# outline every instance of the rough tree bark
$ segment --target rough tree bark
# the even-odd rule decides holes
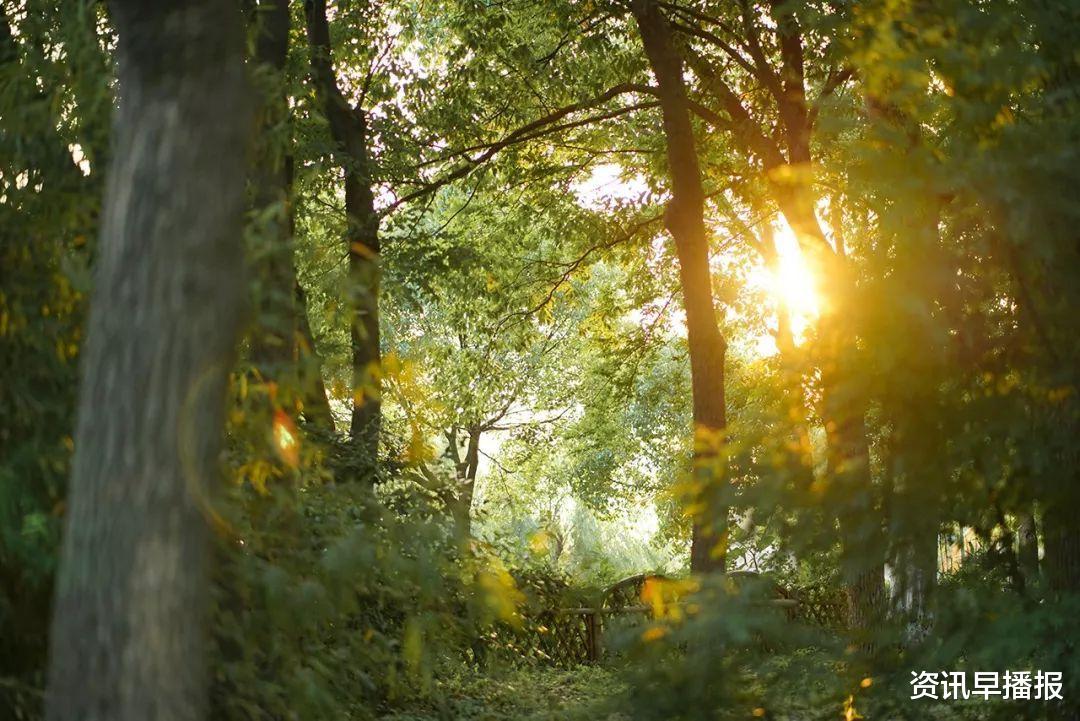
[[[940,504],[937,497],[938,486],[930,478],[910,476],[906,473],[887,491],[890,513],[886,515],[889,526],[889,562],[892,573],[892,585],[890,591],[890,614],[903,626],[906,643],[915,643],[924,640],[933,622],[933,606],[936,593],[938,564],[938,534],[940,523]],[[938,467],[932,458],[925,466],[932,474]],[[910,474],[915,472],[916,464],[909,464]]]
[[[682,60],[675,50],[669,26],[654,0],[634,0],[631,6],[648,60],[656,78],[666,140],[671,196],[665,215],[665,224],[676,244],[686,318],[692,381],[693,418],[695,434],[694,475],[701,489],[709,489],[714,497],[721,472],[717,453],[725,427],[724,365],[726,353],[726,343],[720,331],[713,302],[708,237],[704,221],[705,198],[683,75]],[[724,570],[726,557],[727,509],[711,503],[706,516],[694,516],[691,552],[691,569],[696,572]]]
[[[66,526],[53,623],[46,714],[51,721],[193,721],[204,716],[206,697],[202,629],[207,593],[208,526],[203,510],[214,483],[222,426],[225,382],[233,360],[243,298],[241,233],[249,98],[244,72],[241,16],[236,5],[210,0],[160,4],[115,0],[109,8],[118,36],[119,99],[104,208],[96,288],[91,307]]]
[[[313,80],[337,150],[337,160],[343,171],[345,180],[346,242],[349,261],[350,303],[353,313],[351,336],[354,399],[350,434],[354,447],[374,464],[378,451],[381,423],[379,367],[381,360],[379,310],[380,268],[379,219],[374,207],[374,194],[372,188],[372,162],[368,150],[368,125],[366,112],[361,107],[353,107],[341,91],[333,67],[325,0],[308,0],[305,4]]]

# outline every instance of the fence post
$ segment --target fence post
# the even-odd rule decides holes
[[[598,610],[594,609],[585,615],[587,631],[587,638],[588,642],[587,657],[590,662],[597,662],[599,659],[599,635]]]

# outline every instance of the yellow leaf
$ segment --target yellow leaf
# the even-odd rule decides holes
[[[849,695],[844,705],[844,721],[856,721],[865,718],[859,714],[855,708],[854,703],[854,697]]]
[[[652,642],[658,640],[667,634],[667,628],[660,626],[652,626],[642,633],[641,639],[646,642]]]
[[[529,538],[529,547],[532,552],[538,554],[546,553],[550,547],[550,534],[545,531],[538,531]]]
[[[372,259],[377,257],[377,253],[375,252],[365,244],[359,241],[355,241],[350,244],[351,252],[366,259]]]
[[[296,468],[299,464],[299,435],[297,427],[291,418],[283,411],[279,409],[274,412],[273,433],[276,451],[280,459],[291,468]]]

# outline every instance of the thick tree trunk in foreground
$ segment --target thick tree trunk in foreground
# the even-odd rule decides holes
[[[671,194],[664,221],[676,244],[686,317],[692,380],[693,416],[695,432],[694,477],[705,498],[715,496],[721,473],[718,454],[725,426],[724,368],[726,343],[719,329],[713,304],[708,239],[704,221],[704,193],[683,76],[682,61],[673,47],[670,28],[653,0],[634,0],[632,7],[645,50],[657,81],[667,147]],[[695,516],[691,552],[691,569],[696,572],[723,570],[725,565],[727,524],[727,509],[709,502],[704,517]]]
[[[889,448],[877,451],[886,458],[887,467],[883,502],[888,533],[888,549],[892,578],[890,593],[890,613],[892,618],[902,625],[905,644],[913,644],[926,638],[934,619],[934,605],[937,584],[939,537],[941,522],[940,484],[934,477],[948,473],[942,462],[946,455],[943,432],[935,425],[922,425],[928,420],[932,423],[937,416],[932,410],[921,414],[920,423],[914,427],[909,423],[897,422],[889,432]],[[937,407],[932,396],[910,397],[908,401],[913,407],[924,409]],[[903,463],[898,465],[891,457],[894,452],[902,455]]]
[[[897,498],[906,510],[903,526],[893,529],[893,546],[890,561],[893,572],[893,584],[889,596],[892,615],[903,624],[905,640],[916,643],[926,637],[933,619],[933,605],[937,583],[939,514],[934,499],[926,499],[927,494],[901,493]],[[928,485],[924,479],[922,486]]]
[[[222,428],[224,388],[233,357],[243,296],[241,228],[248,116],[240,16],[236,6],[212,0],[182,4],[115,0],[109,10],[118,33],[119,96],[94,298],[91,307],[67,520],[54,614],[46,714],[51,721],[193,721],[204,716],[206,697],[202,628],[207,594],[207,520],[202,510],[214,484]]]
[[[352,311],[351,336],[354,398],[350,436],[354,447],[374,464],[377,457],[381,427],[381,410],[379,366],[381,362],[379,309],[380,278],[379,259],[379,218],[375,211],[366,112],[361,108],[354,108],[343,95],[333,68],[325,0],[308,0],[305,5],[308,37],[311,53],[312,76],[337,149],[337,160],[345,175],[346,244],[349,258],[350,306]]]

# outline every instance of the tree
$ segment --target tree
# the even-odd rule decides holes
[[[305,4],[313,81],[335,145],[334,157],[344,176],[346,231],[345,243],[348,256],[350,288],[350,334],[353,398],[350,434],[355,449],[374,462],[377,457],[382,420],[379,375],[379,364],[381,359],[379,309],[380,268],[379,217],[376,212],[373,182],[375,170],[369,147],[371,131],[368,114],[361,101],[354,106],[345,96],[334,70],[329,27],[325,0],[309,0]],[[368,75],[369,83],[379,61],[373,59]]]
[[[290,97],[287,68],[291,23],[289,3],[285,0],[260,0],[255,7],[252,20],[255,38],[253,73],[258,89],[257,137],[250,181],[251,209],[250,226],[254,237],[255,321],[251,334],[251,360],[264,382],[274,383],[278,395],[297,392],[306,421],[330,431],[335,428],[321,374],[321,362],[315,350],[307,316],[306,296],[297,279],[294,242],[295,222],[293,203],[294,158],[292,121],[288,103]]]
[[[564,412],[570,372],[562,361],[573,346],[575,299],[562,304],[545,263],[524,261],[528,255],[546,256],[594,241],[589,232],[589,212],[577,205],[575,197],[552,193],[543,185],[512,208],[506,208],[506,191],[479,177],[468,194],[452,186],[444,187],[424,209],[397,214],[385,233],[386,258],[384,332],[388,349],[422,372],[427,390],[422,399],[401,398],[393,384],[388,384],[387,401],[396,403],[414,423],[421,420],[452,466],[456,481],[447,500],[461,535],[468,538],[471,527],[471,507],[486,434],[552,422]],[[429,483],[438,480],[426,467]]]
[[[873,492],[865,417],[867,400],[859,397],[855,352],[855,335],[850,322],[854,285],[853,269],[842,248],[832,246],[815,212],[819,194],[814,181],[814,137],[821,104],[854,75],[851,69],[836,65],[836,37],[808,43],[802,16],[817,10],[799,11],[790,3],[768,2],[762,9],[742,0],[736,4],[719,3],[700,12],[665,4],[682,39],[687,63],[696,76],[700,113],[713,127],[730,133],[742,154],[760,174],[766,192],[791,225],[804,252],[822,279],[827,299],[819,324],[817,365],[821,373],[820,415],[827,431],[829,469],[843,497],[858,501],[841,505],[840,529],[850,590],[852,620],[862,627],[869,627],[881,610],[884,597],[884,554],[880,510]],[[820,89],[814,98],[807,87],[810,79],[819,79]],[[755,94],[739,93],[740,86],[754,88]],[[751,106],[754,96],[765,99]]]
[[[122,1],[109,4],[118,39],[119,106],[117,110],[81,390],[68,511],[52,631],[46,717],[53,720],[201,719],[206,703],[202,628],[208,596],[208,508],[220,446],[225,382],[233,360],[242,303],[241,226],[249,106],[239,9],[231,4],[206,1],[152,5]]]
[[[670,29],[657,4],[651,0],[638,0],[631,6],[645,50],[657,81],[662,113],[672,197],[665,212],[665,224],[676,243],[687,323],[687,337],[690,355],[695,443],[695,474],[704,488],[716,485],[708,476],[718,473],[718,454],[726,424],[724,389],[724,370],[726,343],[719,329],[713,299],[708,237],[704,219],[705,192],[703,188],[690,110],[683,78],[683,65],[674,47]],[[726,556],[726,507],[710,507],[707,522],[695,517],[691,547],[691,568],[695,571],[723,570]]]

